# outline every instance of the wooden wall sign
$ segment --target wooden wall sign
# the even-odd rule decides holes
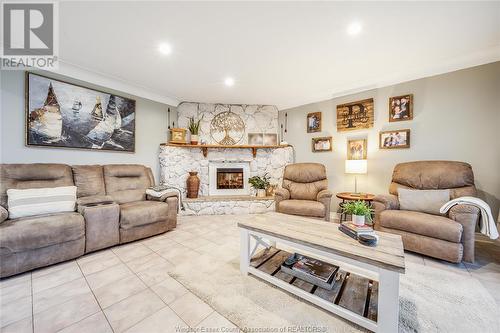
[[[369,98],[371,99],[367,99],[355,102],[337,105],[337,131],[340,132],[353,130],[364,129],[373,127],[374,121],[374,102],[373,98]]]

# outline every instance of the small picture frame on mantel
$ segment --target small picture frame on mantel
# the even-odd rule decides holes
[[[169,143],[180,144],[186,144],[186,132],[187,130],[183,128],[172,128],[170,129],[171,135]]]

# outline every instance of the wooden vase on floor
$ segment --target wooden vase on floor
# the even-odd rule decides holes
[[[200,180],[198,176],[197,175],[198,172],[192,171],[194,172],[189,172],[189,176],[187,179],[187,198],[197,198],[200,185]]]

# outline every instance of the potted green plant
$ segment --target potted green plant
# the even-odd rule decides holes
[[[370,223],[372,222],[372,216],[373,210],[369,204],[364,201],[359,200],[357,201],[353,201],[347,202],[342,205],[342,210],[344,214],[350,214],[352,217],[352,223],[356,225],[360,226],[364,225],[366,221]]]
[[[198,144],[199,135],[200,123],[203,117],[198,120],[195,120],[193,115],[193,117],[190,117],[189,120],[188,128],[191,134],[190,140],[191,142],[191,144]]]
[[[269,181],[270,177],[266,174],[263,176],[256,176],[250,177],[248,181],[254,189],[256,189],[257,193],[257,197],[265,197],[266,195],[266,189],[269,185],[270,183]]]

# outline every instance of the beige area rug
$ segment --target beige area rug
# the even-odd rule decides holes
[[[220,313],[242,329],[274,328],[279,333],[279,328],[301,326],[315,326],[325,332],[364,332],[364,329],[337,316],[327,312],[255,277],[241,275],[239,271],[239,258],[233,247],[227,249],[235,254],[234,258],[228,262],[218,261],[208,254],[193,258],[187,264],[177,266],[169,273],[192,292],[209,304]],[[491,296],[478,281],[470,277],[407,261],[406,274],[400,278],[400,332],[500,332],[500,310]]]

